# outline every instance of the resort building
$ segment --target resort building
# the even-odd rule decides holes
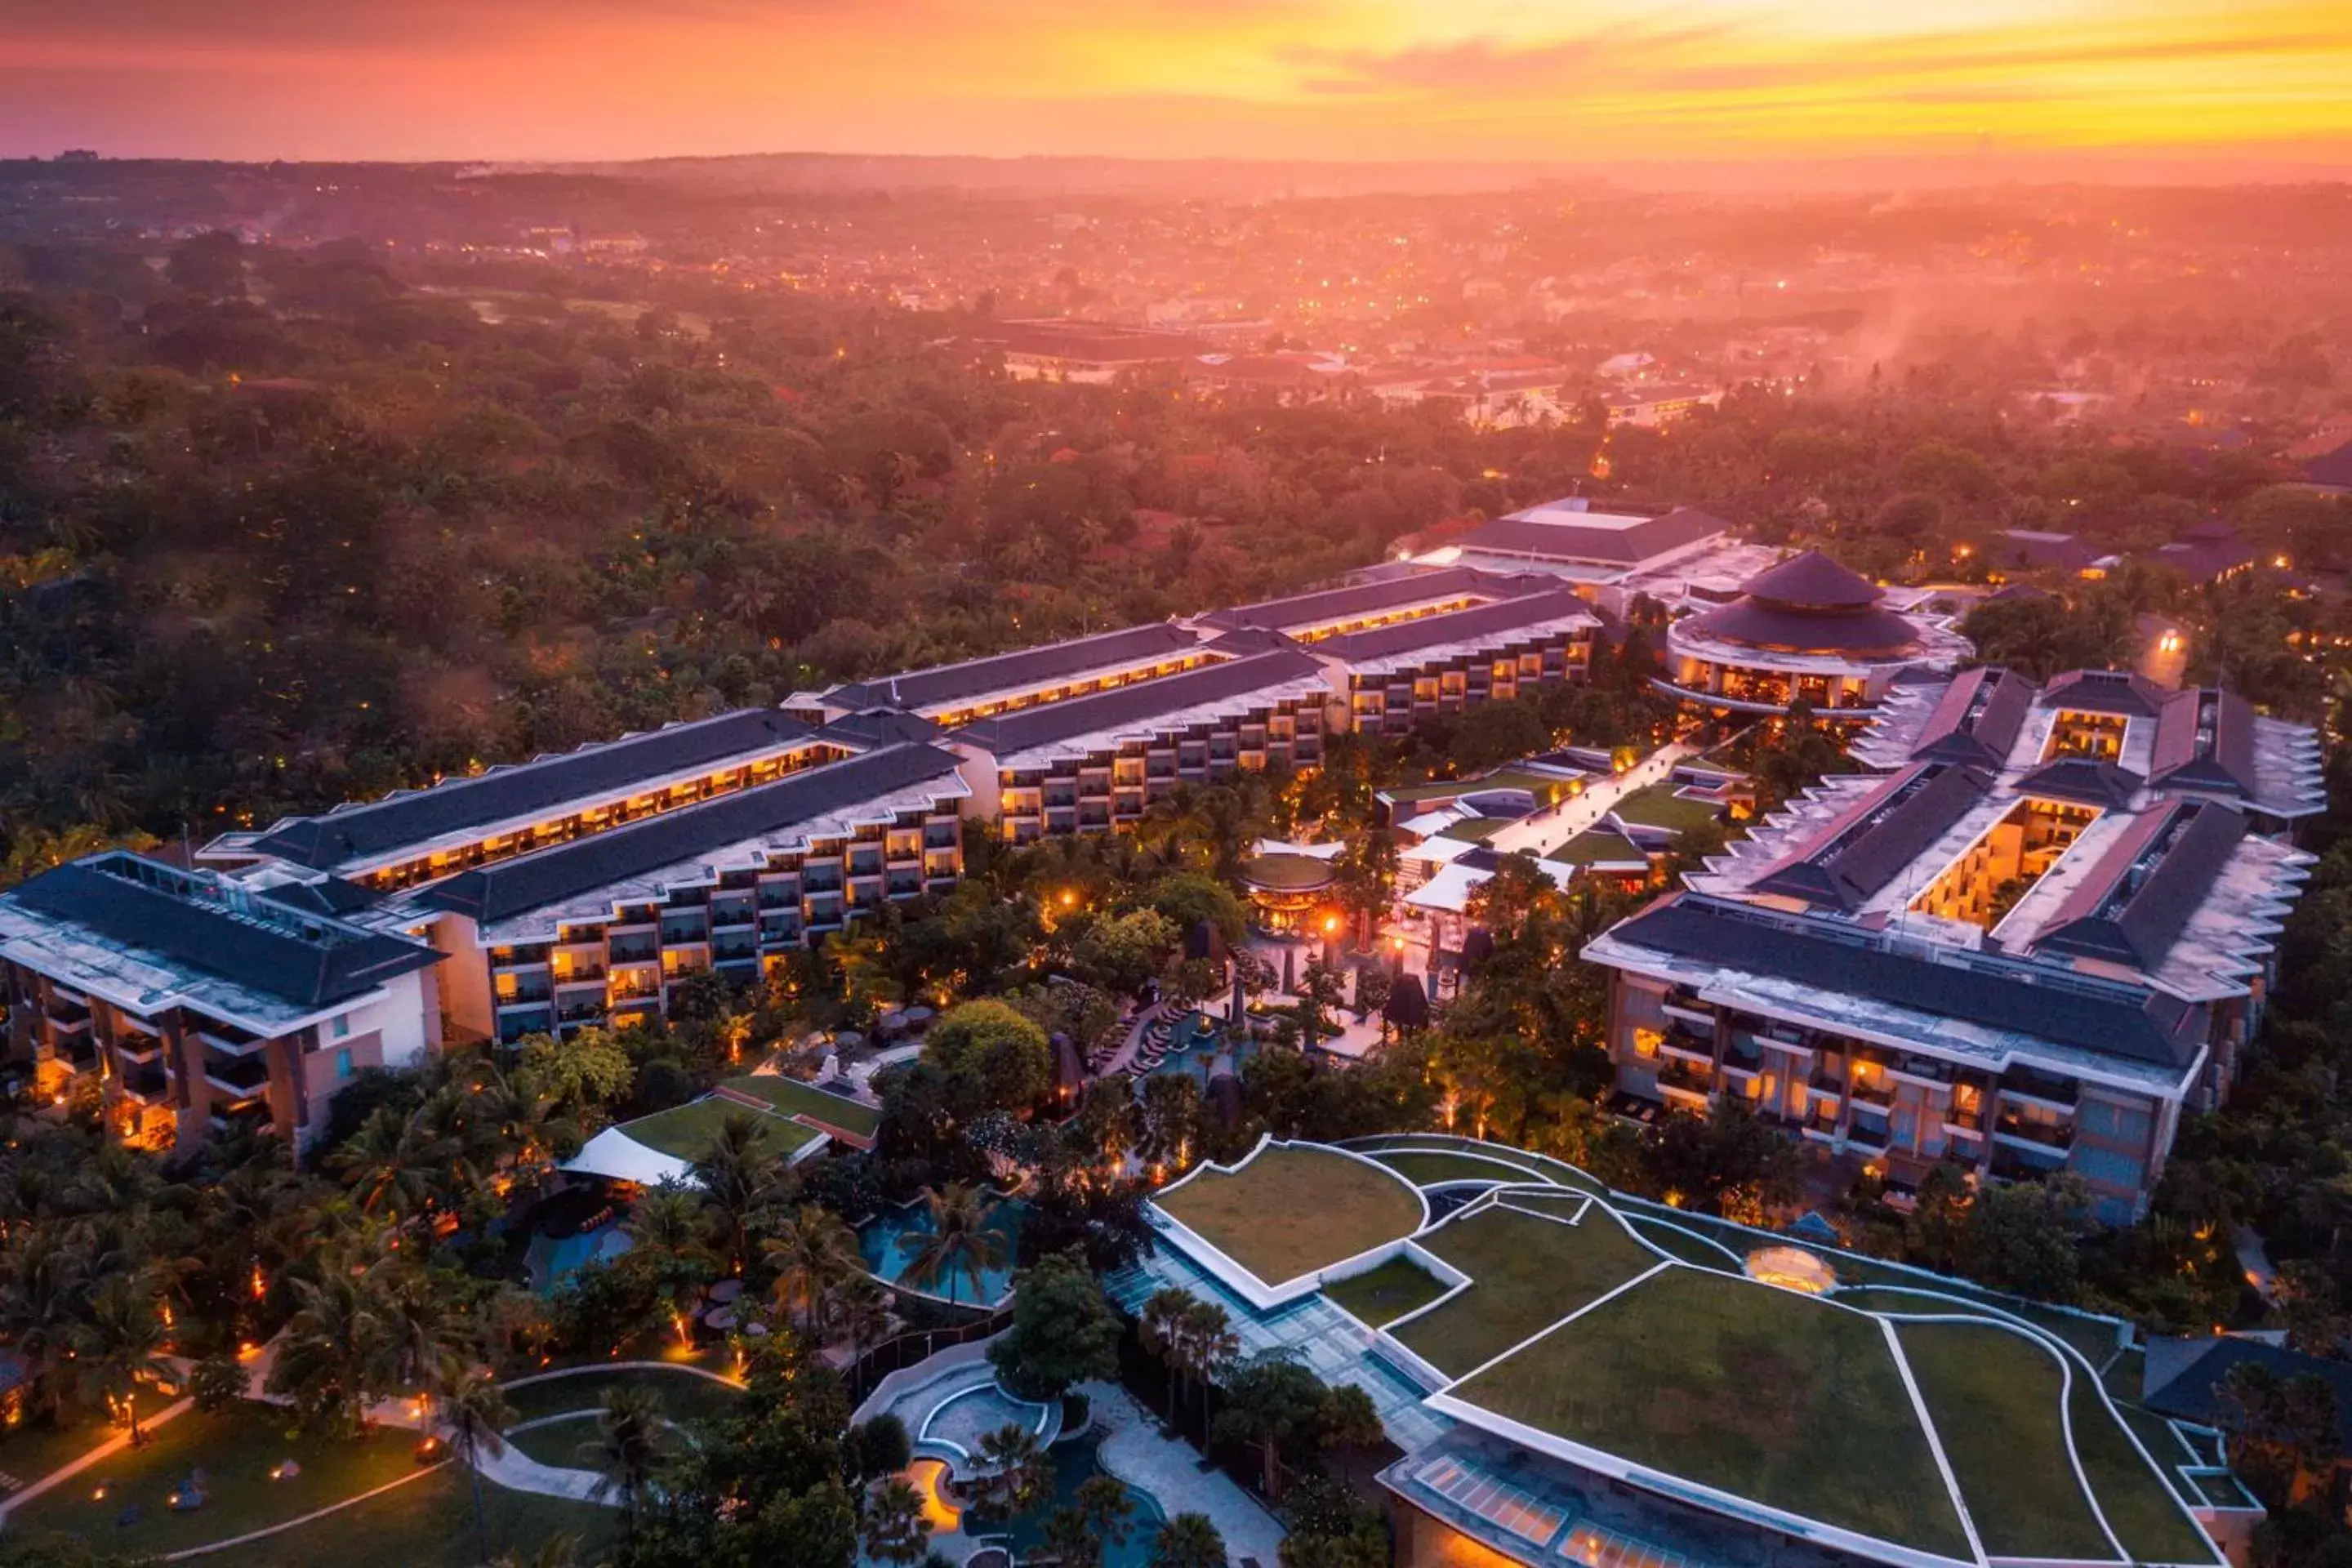
[[[2030,1179],[2064,1169],[2083,1178],[2105,1219],[2137,1218],[2161,1173],[2181,1116],[2226,1099],[2275,974],[2274,938],[2312,860],[2281,835],[2323,805],[2318,741],[2309,729],[2262,717],[2226,693],[2164,690],[2127,673],[2076,673],[2038,687],[2010,671],[1981,669],[1896,689],[1853,751],[1874,773],[1832,777],[1762,822],[1671,895],[1605,932],[1583,954],[1614,972],[1609,1032],[1622,1111],[1644,1116],[1737,1097],[1822,1152],[1869,1163],[1900,1193],[1942,1160],[1985,1180]]]
[[[2213,1429],[2130,1404],[2098,1374],[2134,1337],[2125,1321],[2002,1295],[1958,1280],[1613,1193],[1576,1167],[1514,1149],[1442,1134],[1394,1134],[1335,1146],[1265,1141],[1234,1166],[1204,1165],[1159,1192],[1147,1210],[1160,1244],[1106,1284],[1130,1315],[1160,1289],[1179,1289],[1224,1307],[1244,1357],[1280,1354],[1365,1392],[1401,1456],[1382,1470],[1400,1568],[1514,1562],[1530,1568],[1972,1568],[2032,1560],[2067,1564],[2222,1564],[2263,1514],[2221,1460]]]
[[[1186,673],[988,719],[957,729],[945,738],[965,759],[978,816],[1011,842],[1022,845],[1057,832],[1110,832],[1138,823],[1149,806],[1185,782],[1205,784],[1278,761],[1307,768],[1320,763],[1329,691],[1323,661],[1276,635],[1241,630],[1204,645],[1230,657]]]
[[[1945,618],[1896,608],[1886,591],[1813,550],[1774,564],[1745,582],[1738,598],[1671,623],[1665,634],[1666,673],[1652,682],[1658,690],[1700,710],[1727,714],[1780,714],[1801,700],[1826,720],[1847,724],[1870,719],[1898,677],[1909,672],[1950,670],[1973,651]]]
[[[1499,573],[1540,572],[1585,587],[1588,594],[1637,574],[1659,571],[1730,543],[1731,524],[1695,509],[1646,507],[1570,496],[1478,524],[1437,549],[1414,558],[1424,564],[1469,566]]]
[[[948,729],[1196,668],[1219,660],[1202,636],[1173,622],[1161,622],[835,687],[824,692],[798,693],[784,704],[785,714],[817,725],[877,708],[911,713]]]
[[[347,921],[311,887],[257,889],[212,872],[184,870],[131,852],[110,851],[56,868],[0,894],[0,992],[8,1006],[7,1061],[30,1068],[37,1093],[63,1103],[81,1082],[99,1085],[109,1122],[125,1140],[165,1150],[239,1128],[274,1132],[299,1148],[323,1123],[327,1100],[362,1068],[410,1066],[439,1044],[436,970],[444,956],[428,944]]]

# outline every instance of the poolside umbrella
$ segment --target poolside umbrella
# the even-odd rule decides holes
[[[1246,997],[1244,981],[1240,969],[1236,965],[1234,982],[1231,1017],[1231,1026],[1237,1031],[1245,1027]]]
[[[1186,959],[1203,959],[1221,963],[1225,955],[1222,936],[1213,921],[1204,917],[1196,923],[1188,935],[1186,944]]]
[[[1429,1020],[1428,1002],[1421,978],[1407,972],[1399,975],[1382,1009],[1382,1017],[1401,1033],[1418,1030],[1427,1026]]]
[[[1056,1089],[1066,1098],[1074,1097],[1086,1081],[1086,1070],[1070,1035],[1056,1031],[1048,1039],[1054,1052]]]
[[[1286,994],[1296,995],[1295,954],[1293,950],[1286,946],[1284,952],[1283,990]]]

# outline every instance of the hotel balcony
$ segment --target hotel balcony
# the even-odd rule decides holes
[[[1948,1134],[1975,1137],[1981,1136],[1984,1129],[1984,1114],[1980,1106],[1965,1107],[1954,1105],[1946,1107],[1941,1113],[1941,1124]]]
[[[1996,1139],[2009,1143],[2061,1152],[2070,1149],[2073,1140],[2073,1128],[2068,1125],[2053,1125],[2005,1115],[1994,1126],[1993,1134]]]
[[[1753,1079],[1760,1073],[1763,1064],[1760,1053],[1751,1051],[1745,1053],[1733,1049],[1727,1051],[1719,1065],[1720,1071],[1725,1075],[1745,1080]]]
[[[580,1000],[559,1003],[555,1009],[555,1020],[562,1025],[578,1024],[593,1021],[604,1016],[607,1011],[604,1000],[601,993]]]
[[[2030,1076],[2011,1073],[2003,1076],[1999,1085],[1999,1091],[2004,1100],[2019,1101],[2059,1111],[2070,1112],[2074,1109],[2080,1087],[2073,1081],[2035,1075]]]
[[[209,1126],[215,1134],[229,1135],[243,1131],[266,1134],[273,1126],[273,1119],[266,1100],[255,1100],[250,1102],[212,1110],[208,1116]]]
[[[1892,1089],[1884,1085],[1875,1085],[1858,1079],[1850,1085],[1851,1097],[1858,1103],[1877,1107],[1882,1110],[1891,1109],[1895,1099]]]
[[[1834,1142],[1839,1139],[1839,1119],[1836,1112],[1817,1110],[1805,1118],[1799,1126],[1802,1136],[1811,1141]]]
[[[223,1060],[208,1056],[204,1060],[204,1075],[207,1082],[217,1089],[241,1100],[261,1094],[267,1089],[269,1075],[266,1061],[253,1057]]]
[[[159,1064],[125,1071],[117,1078],[121,1095],[144,1105],[160,1107],[167,1101],[170,1086],[167,1074]]]
[[[633,935],[625,939],[616,938],[611,943],[608,955],[609,963],[614,966],[656,962],[658,958],[660,943],[655,936],[648,932]]]
[[[1696,991],[1687,987],[1676,987],[1665,993],[1661,1004],[1662,1009],[1668,1016],[1701,1026],[1711,1031],[1716,1022],[1714,1007],[1699,999]]]
[[[1656,1080],[1661,1090],[1669,1094],[1695,1097],[1703,1100],[1710,1096],[1716,1087],[1711,1068],[1669,1059],[1661,1065]]]
[[[1660,1043],[1661,1052],[1671,1058],[1704,1064],[1711,1068],[1714,1058],[1713,1042],[1680,1028],[1671,1028],[1663,1035]]]
[[[574,963],[554,973],[552,978],[555,986],[561,988],[568,985],[589,984],[601,984],[609,972],[604,959],[600,953],[593,962]]]
[[[1842,1101],[1844,1097],[1844,1085],[1833,1079],[1817,1075],[1807,1083],[1808,1092],[1817,1099],[1822,1099],[1833,1101]]]
[[[267,1044],[266,1040],[246,1035],[240,1031],[233,1032],[221,1026],[199,1025],[193,1031],[206,1047],[229,1056],[247,1056],[259,1052]]]
[[[61,998],[52,998],[45,1006],[45,1014],[53,1029],[60,1036],[90,1029],[92,1021],[91,1010],[84,1004]]]
[[[1873,1152],[1884,1152],[1889,1144],[1890,1130],[1884,1122],[1876,1119],[1857,1115],[1849,1125],[1846,1136],[1849,1146]]]
[[[126,1031],[112,1041],[112,1047],[119,1059],[132,1063],[161,1062],[163,1053],[163,1043],[158,1036]]]

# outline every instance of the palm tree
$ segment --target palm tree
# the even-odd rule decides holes
[[[591,1496],[617,1499],[625,1529],[633,1529],[653,1494],[669,1457],[668,1426],[658,1394],[647,1387],[633,1384],[614,1387],[605,1394],[598,1421],[599,1436],[580,1447],[580,1456],[593,1464],[598,1476]]]
[[[956,1278],[969,1278],[977,1297],[988,1270],[1002,1267],[1006,1255],[1006,1239],[995,1218],[998,1202],[970,1184],[950,1182],[943,1190],[921,1189],[929,1221],[927,1232],[905,1232],[897,1239],[899,1250],[912,1254],[900,1277],[920,1289],[946,1281],[948,1301],[956,1302]]]
[[[1187,1375],[1205,1390],[1241,1352],[1241,1342],[1224,1309],[1213,1301],[1199,1300],[1187,1310],[1178,1338]]]
[[[1200,1304],[1198,1298],[1179,1288],[1164,1287],[1155,1291],[1144,1303],[1139,1321],[1139,1335],[1143,1348],[1167,1368],[1168,1419],[1171,1427],[1175,1424],[1178,1379],[1185,1362],[1181,1336],[1190,1310]]]
[[[60,1414],[66,1402],[72,1352],[71,1328],[80,1316],[89,1280],[89,1258],[55,1227],[30,1228],[0,1252],[0,1338],[25,1364],[33,1394],[46,1402],[53,1415]]]
[[[862,1539],[866,1555],[885,1563],[903,1565],[917,1563],[927,1551],[929,1534],[921,1493],[904,1477],[890,1477],[877,1483],[866,1495],[863,1510]]]
[[[489,1557],[489,1543],[480,1474],[482,1458],[498,1458],[506,1449],[503,1429],[513,1419],[515,1413],[494,1378],[486,1371],[472,1368],[457,1379],[446,1392],[441,1411],[457,1458],[467,1467],[479,1543],[484,1561]]]
[[[423,1211],[439,1189],[443,1172],[453,1152],[419,1119],[404,1117],[389,1106],[379,1107],[330,1157],[330,1168],[342,1179],[363,1212],[404,1219]]]
[[[175,1370],[164,1355],[170,1336],[163,1323],[152,1276],[141,1271],[112,1274],[100,1282],[89,1298],[87,1320],[73,1326],[70,1335],[76,1379],[87,1394],[98,1396],[126,1417],[133,1447],[144,1442],[135,1403],[140,1384],[173,1378]]]
[[[1050,1459],[1034,1431],[1017,1424],[1009,1424],[983,1436],[979,1442],[976,1511],[985,1520],[1002,1520],[1031,1510],[1045,1496],[1052,1485],[1053,1472]]]
[[[831,1298],[851,1279],[863,1274],[866,1268],[856,1234],[837,1215],[816,1205],[804,1205],[773,1236],[761,1242],[761,1250],[779,1268],[773,1290],[779,1307],[789,1312],[799,1302],[803,1322],[820,1341],[830,1321]]]
[[[686,1314],[692,1310],[713,1274],[715,1260],[707,1242],[707,1224],[698,1194],[681,1184],[667,1182],[641,1196],[625,1226],[632,1243],[627,1266],[647,1275],[684,1336]]]
[[[849,1343],[854,1362],[862,1360],[866,1349],[887,1334],[891,1322],[889,1293],[868,1273],[862,1271],[844,1281],[832,1297],[830,1309],[834,1329]]]
[[[1202,1513],[1180,1513],[1168,1520],[1155,1534],[1150,1549],[1149,1568],[1224,1568],[1228,1561],[1224,1542],[1212,1521]]]
[[[730,1275],[740,1269],[751,1254],[750,1232],[754,1214],[776,1194],[783,1168],[782,1158],[766,1146],[757,1119],[748,1113],[726,1117],[707,1154],[690,1167],[694,1180],[701,1191],[703,1207],[714,1224],[724,1268]]]
[[[363,1274],[356,1274],[338,1258],[316,1281],[298,1278],[291,1282],[298,1307],[287,1323],[267,1384],[271,1392],[290,1394],[306,1419],[326,1418],[345,1431],[356,1426],[371,1400],[395,1384],[398,1350],[384,1317],[379,1294]]]

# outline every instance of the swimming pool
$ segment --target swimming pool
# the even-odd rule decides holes
[[[1205,1085],[1213,1073],[1220,1057],[1231,1055],[1233,1070],[1238,1075],[1244,1063],[1260,1048],[1256,1040],[1245,1037],[1229,1046],[1223,1044],[1220,1026],[1197,1014],[1173,1039],[1168,1054],[1160,1064],[1150,1070],[1151,1074],[1184,1073]]]
[[[1045,1522],[1055,1510],[1074,1503],[1078,1488],[1090,1478],[1109,1473],[1098,1463],[1097,1438],[1081,1437],[1055,1445],[1048,1452],[1055,1472],[1052,1495],[1037,1508],[999,1525],[978,1526],[981,1533],[993,1535],[1001,1531],[1011,1538],[1016,1561],[1044,1544]],[[1152,1497],[1121,1482],[1132,1510],[1126,1521],[1127,1534],[1123,1543],[1105,1542],[1103,1568],[1149,1568],[1153,1536],[1166,1517]]]
[[[925,1286],[905,1285],[902,1289],[966,1306],[993,1306],[1009,1295],[1026,1206],[1020,1199],[1004,1199],[994,1210],[994,1225],[1002,1238],[999,1263],[982,1271],[976,1291],[971,1276],[961,1270]],[[919,1244],[900,1245],[900,1237],[923,1237],[931,1234],[928,1205],[919,1201],[883,1209],[857,1227],[861,1251],[868,1271],[884,1283],[898,1286]]]

